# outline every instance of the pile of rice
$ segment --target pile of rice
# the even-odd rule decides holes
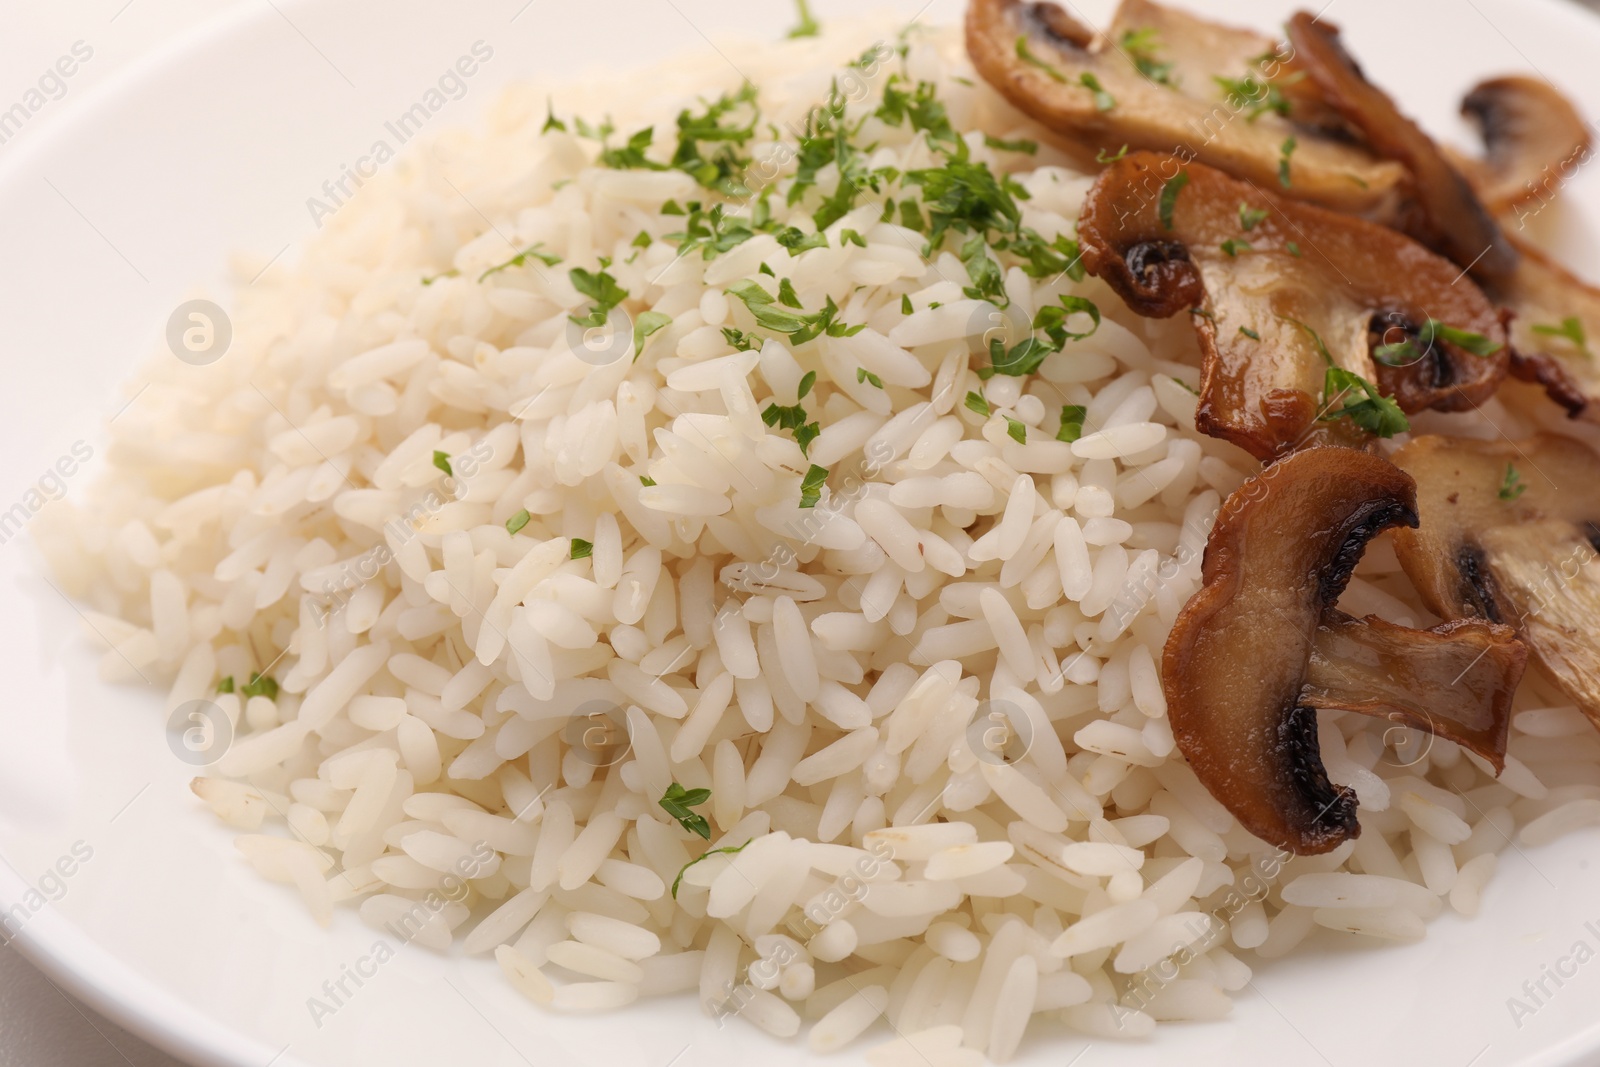
[[[656,158],[671,147],[675,114],[741,86],[726,64],[698,56],[654,74],[557,92],[553,129],[542,90],[508,93],[482,136],[451,132],[365,184],[291,269],[277,266],[239,299],[233,350],[206,368],[158,358],[144,393],[111,428],[111,475],[82,507],[49,510],[36,540],[105,640],[107,677],[170,679],[170,708],[211,700],[237,732],[194,791],[242,835],[238,849],[266,877],[295,885],[323,924],[340,905],[428,947],[494,955],[515,986],[548,1011],[616,1009],[639,997],[692,992],[709,1012],[832,1051],[873,1032],[875,1064],[957,1065],[1009,1058],[1039,1015],[1091,1036],[1142,1037],[1163,1021],[1221,1018],[1260,960],[1288,954],[1318,928],[1411,940],[1446,906],[1471,916],[1508,842],[1539,843],[1600,815],[1600,740],[1537,676],[1523,687],[1506,772],[1497,780],[1457,746],[1356,716],[1323,715],[1320,741],[1330,777],[1358,790],[1363,836],[1324,857],[1291,860],[1241,829],[1176,754],[1157,667],[1170,624],[1197,586],[1205,538],[1222,499],[1255,469],[1244,453],[1193,430],[1198,355],[1188,322],[1139,320],[1097,281],[1005,271],[1006,313],[966,297],[967,269],[949,249],[924,259],[924,235],[883,220],[882,197],[911,195],[892,183],[828,228],[827,245],[792,254],[764,233],[711,258],[677,253],[678,206],[714,198],[680,170],[609,169],[571,120],[611,115],[620,134],[657,121]],[[942,162],[923,134],[871,117],[891,76],[932,85],[975,159],[1021,183],[1023,221],[1046,238],[1069,235],[1090,179],[1047,145],[1034,154],[989,146],[983,137],[1048,139],[972,75],[955,30],[853,28],[737,53],[760,78],[756,161],[792,175],[794,137],[836,80],[873,165],[913,170]],[[1027,377],[977,376],[994,323],[1028,319],[1066,293],[1093,300],[1105,321]],[[809,314],[831,298],[857,333],[799,343],[757,325],[729,286],[788,280]],[[590,305],[567,274],[604,258],[627,297],[622,310],[670,317],[639,351],[571,327]],[[1383,539],[1352,580],[1344,608],[1428,626]],[[658,803],[673,784],[710,791],[705,842]],[[807,232],[838,171],[822,170],[818,192],[787,206],[779,177],[773,215]],[[808,453],[762,410],[799,402],[821,428]],[[813,463],[829,471],[814,508],[801,508],[802,481]],[[1086,408],[1082,438],[1057,440],[1063,405]],[[479,277],[533,245],[560,265],[537,259]],[[759,350],[735,351],[725,326],[753,334]],[[279,686],[246,698],[240,690],[259,671]],[[1493,432],[1457,415],[1454,432]],[[876,43],[879,62],[845,66]]]

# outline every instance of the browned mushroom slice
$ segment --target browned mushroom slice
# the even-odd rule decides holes
[[[1383,718],[1447,739],[1468,748],[1503,770],[1511,700],[1525,664],[1527,649],[1514,639],[1511,628],[1462,619],[1425,631],[1405,628],[1373,616],[1358,620],[1332,609],[1323,614],[1301,703],[1317,709],[1340,709]],[[1442,704],[1438,695],[1454,688],[1467,695],[1460,703]]]
[[[1393,229],[1284,199],[1200,164],[1182,164],[1176,157],[1138,152],[1110,165],[1091,190],[1078,225],[1085,268],[1103,279],[1138,313],[1156,318],[1189,312],[1205,356],[1197,424],[1203,431],[1233,442],[1265,462],[1309,443],[1335,441],[1360,445],[1364,435],[1349,419],[1323,420],[1341,401],[1324,395],[1329,362],[1374,383],[1404,411],[1464,409],[1491,396],[1507,372],[1505,330],[1494,308],[1457,268]],[[1447,339],[1417,340],[1417,334],[1431,321],[1482,339],[1479,357]],[[1409,342],[1405,356],[1385,349],[1390,366],[1373,360],[1374,348]]]
[[[1226,501],[1208,542],[1201,589],[1181,611],[1164,651],[1163,679],[1176,742],[1203,784],[1251,833],[1300,855],[1326,852],[1359,833],[1353,792],[1331,784],[1320,761],[1315,706],[1343,707],[1447,732],[1482,745],[1496,757],[1522,664],[1519,647],[1504,628],[1483,622],[1425,632],[1350,618],[1333,608],[1369,540],[1387,528],[1416,525],[1414,481],[1382,458],[1349,448],[1312,448],[1287,457],[1241,487]],[[1469,688],[1450,684],[1475,657]]]
[[[1600,555],[1600,457],[1578,441],[1546,434],[1524,442],[1489,442],[1428,436],[1409,442],[1394,459],[1420,483],[1421,529],[1401,532],[1395,539],[1400,562],[1430,608],[1446,618],[1483,617],[1515,627],[1556,683],[1600,727]]]
[[[1056,4],[1023,0],[973,0],[967,11],[967,49],[979,73],[1018,108],[1071,140],[1115,154],[1121,147],[1182,152],[1261,184],[1276,184],[1283,142],[1296,136],[1294,196],[1349,213],[1390,219],[1394,213],[1405,170],[1392,162],[1375,160],[1370,152],[1269,112],[1241,119],[1218,83],[1188,67],[1162,82],[1139,70],[1140,48],[1131,52],[1083,25]],[[1271,52],[1273,42],[1166,11],[1157,27],[1162,45],[1192,56],[1192,46],[1182,44],[1192,33],[1221,44],[1215,73],[1244,76],[1249,68],[1228,69],[1245,47]],[[1145,3],[1118,20],[1118,34],[1156,22],[1155,6]]]
[[[1326,102],[1356,128],[1377,155],[1403,163],[1414,177],[1419,210],[1404,228],[1478,277],[1490,281],[1504,280],[1515,268],[1517,256],[1492,216],[1476,196],[1471,185],[1425,132],[1398,110],[1392,98],[1365,78],[1358,64],[1343,47],[1338,28],[1304,11],[1295,15],[1288,24],[1289,37],[1299,63]]]
[[[1600,290],[1579,278],[1532,245],[1513,236],[1512,241],[1520,254],[1519,265],[1497,294],[1516,313],[1511,334],[1513,352],[1512,371],[1518,378],[1542,384],[1552,400],[1566,408],[1572,417],[1600,422],[1600,367],[1592,343],[1600,343]]]
[[[1468,177],[1488,211],[1498,217],[1514,211],[1518,221],[1551,200],[1562,186],[1590,156],[1591,131],[1571,102],[1546,81],[1534,77],[1512,76],[1483,81],[1464,98],[1461,113],[1478,126],[1486,150],[1482,160],[1451,154],[1458,168]]]

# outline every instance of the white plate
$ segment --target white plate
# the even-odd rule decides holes
[[[563,78],[605,64],[624,72],[665,53],[698,48],[718,64],[703,35],[776,34],[791,21],[788,4],[742,0],[604,0],[573,3],[473,0],[451,4],[393,0],[384,4],[283,3],[249,8],[208,26],[87,97],[47,135],[15,150],[0,167],[0,325],[10,382],[0,399],[0,517],[80,440],[97,452],[66,484],[77,494],[101,466],[98,427],[127,400],[118,387],[159,343],[169,312],[201,284],[221,293],[224,256],[239,248],[273,258],[312,229],[306,203],[478,39],[495,55],[429,128],[470,122],[502,84],[522,77]],[[290,891],[259,882],[234,853],[230,836],[186,791],[193,770],[169,751],[159,699],[151,692],[99,684],[72,607],[37,574],[27,542],[0,523],[0,679],[0,906],[20,948],[63,983],[134,1031],[197,1062],[231,1067],[554,1063],[616,1067],[806,1062],[804,1049],[776,1044],[740,1022],[720,1030],[685,1000],[639,1006],[609,1018],[554,1018],[526,1005],[489,960],[448,958],[405,947],[330,1015],[314,1021],[307,1001],[372,953],[381,936],[342,910],[330,934],[316,928]],[[1600,952],[1600,833],[1590,832],[1539,850],[1508,849],[1477,921],[1441,918],[1420,945],[1385,947],[1322,936],[1287,961],[1261,967],[1227,1023],[1165,1028],[1155,1042],[1117,1045],[1050,1029],[1029,1038],[1022,1061],[1031,1064],[1308,1064],[1574,1065],[1597,1062]],[[1600,115],[1600,21],[1556,0],[1344,0],[1331,8],[1369,71],[1437,132],[1464,138],[1453,104],[1479,76],[1536,68]],[[1570,262],[1599,276],[1600,177],[1586,170],[1568,190],[1568,203],[1538,220]],[[1230,20],[1273,26],[1290,12],[1288,0],[1209,0],[1207,6]],[[958,18],[957,0],[935,0],[923,19]],[[1084,5],[1091,19],[1109,15],[1107,1]],[[844,1],[820,5],[825,16],[850,10]],[[44,877],[59,861],[71,876]],[[921,4],[896,5],[908,19]]]

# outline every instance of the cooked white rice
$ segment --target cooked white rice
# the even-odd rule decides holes
[[[213,699],[239,735],[194,791],[241,836],[239,850],[265,877],[297,887],[321,923],[343,906],[431,948],[490,954],[540,1011],[614,1010],[642,995],[694,993],[709,1012],[832,1051],[889,1022],[871,1063],[923,1066],[1008,1058],[1040,1014],[1094,1037],[1141,1037],[1161,1021],[1224,1016],[1252,958],[1288,954],[1318,926],[1378,939],[1414,939],[1445,904],[1471,916],[1511,835],[1533,845],[1600,819],[1599,740],[1536,676],[1525,685],[1502,781],[1453,746],[1354,716],[1324,715],[1320,735],[1329,773],[1359,791],[1363,836],[1325,857],[1289,860],[1241,829],[1176,755],[1156,665],[1174,616],[1198,585],[1203,542],[1221,500],[1253,470],[1245,455],[1192,429],[1197,356],[1188,323],[1138,320],[1096,281],[1005,272],[1011,315],[1030,316],[1066,293],[1094,300],[1106,321],[1026,378],[975,375],[996,310],[964,296],[968,272],[950,251],[924,260],[921,235],[885,221],[874,194],[827,230],[827,245],[792,255],[764,234],[710,259],[677,253],[665,204],[707,197],[684,172],[600,168],[594,142],[544,126],[544,92],[508,93],[482,136],[451,132],[365,185],[291,269],[275,268],[238,299],[234,351],[206,368],[158,358],[139,401],[111,427],[113,472],[79,517],[65,504],[41,519],[39,545],[107,638],[106,677],[171,679],[170,707]],[[891,74],[932,83],[975,158],[1021,182],[1023,220],[1047,238],[1071,233],[1089,179],[1047,146],[1035,156],[986,146],[983,136],[1047,138],[972,76],[955,31],[915,30],[872,71],[842,64],[895,32],[855,28],[740,53],[762,77],[755,159],[792,176],[794,136],[836,77],[874,165],[907,171],[940,163],[922,135],[872,116]],[[740,87],[725,65],[697,58],[650,75],[557,93],[557,115],[612,116],[622,134],[655,120],[667,145],[677,109]],[[567,315],[589,308],[566,274],[607,256],[625,311],[668,317],[640,354],[580,359]],[[831,298],[860,333],[790,346],[726,292],[765,264],[813,311]],[[1346,603],[1428,624],[1381,541],[1353,581]],[[709,789],[710,853],[658,804],[671,783]],[[822,430],[806,454],[762,409],[794,404],[803,374],[818,375],[803,403]],[[787,207],[783,177],[770,204],[778,219],[810,233],[817,194]],[[282,686],[276,697],[214,691],[260,670]],[[533,244],[561,261],[480,274]],[[1080,440],[1056,440],[1063,404],[1087,409]],[[830,469],[815,508],[798,506],[810,464]],[[606,766],[592,742],[627,736],[626,755]],[[735,353],[723,327],[755,332],[760,350]]]

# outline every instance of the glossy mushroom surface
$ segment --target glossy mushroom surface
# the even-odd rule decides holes
[[[1561,186],[1590,158],[1591,130],[1570,100],[1544,79],[1525,76],[1509,76],[1483,81],[1467,94],[1461,105],[1462,115],[1477,126],[1485,149],[1481,159],[1451,154],[1489,212],[1496,216],[1513,214],[1517,221],[1554,197]]]
[[[1085,268],[1108,283],[1139,314],[1155,317],[1189,314],[1205,358],[1197,423],[1204,432],[1233,442],[1265,462],[1314,443],[1363,444],[1366,433],[1347,419],[1332,419],[1343,399],[1327,395],[1329,364],[1374,383],[1405,412],[1465,409],[1491,396],[1507,373],[1506,334],[1496,310],[1458,268],[1403,235],[1383,226],[1275,196],[1210,167],[1155,153],[1133,153],[1102,172],[1085,203],[1078,227]],[[1491,354],[1478,356],[1447,340],[1416,345],[1390,365],[1374,361],[1374,349],[1413,338],[1430,319],[1482,338]]]
[[[966,18],[967,50],[980,75],[1022,111],[1075,142],[1115,154],[1122,148],[1181,152],[1262,185],[1275,184],[1285,141],[1294,136],[1297,177],[1293,196],[1342,211],[1377,218],[1394,216],[1404,169],[1313,125],[1300,126],[1270,109],[1246,115],[1214,77],[1244,78],[1261,67],[1250,62],[1272,53],[1277,45],[1268,37],[1225,27],[1141,0],[1117,16],[1110,36],[1102,36],[1053,3],[1024,0],[972,0]],[[1148,51],[1124,47],[1125,33],[1152,30]],[[1149,63],[1173,62],[1164,81],[1150,76]]]
[[[1600,727],[1600,546],[1600,456],[1573,439],[1544,434],[1523,442],[1466,440],[1436,436],[1418,437],[1397,452],[1394,461],[1418,480],[1421,528],[1396,534],[1397,556],[1427,605],[1445,618],[1485,618],[1514,627],[1553,680]]]
[[[1354,449],[1329,447],[1304,450],[1268,468],[1229,497],[1209,538],[1199,591],[1182,610],[1163,653],[1163,677],[1174,738],[1202,783],[1252,834],[1300,855],[1326,852],[1359,833],[1354,793],[1330,782],[1322,764],[1316,729],[1316,707],[1340,708],[1393,719],[1460,739],[1497,761],[1502,757],[1512,695],[1521,675],[1526,652],[1507,629],[1481,620],[1419,632],[1377,620],[1355,620],[1334,608],[1368,541],[1386,529],[1416,525],[1416,485],[1408,475],[1381,458]],[[1450,684],[1460,674],[1469,684]]]

